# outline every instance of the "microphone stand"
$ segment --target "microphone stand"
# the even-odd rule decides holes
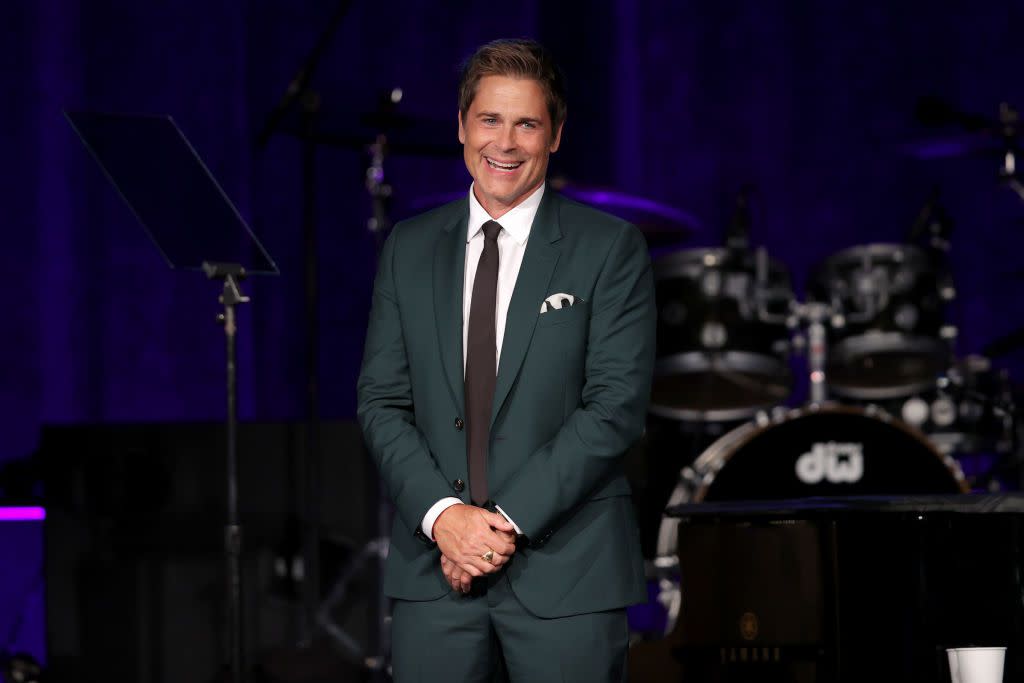
[[[317,126],[320,109],[320,96],[310,88],[310,82],[350,7],[352,0],[340,0],[312,49],[288,85],[281,99],[268,115],[255,141],[258,148],[265,147],[289,111],[298,103],[301,110],[301,155],[303,192],[302,213],[305,271],[305,295],[307,330],[306,360],[307,422],[305,446],[299,457],[302,518],[302,602],[303,616],[299,641],[306,645],[311,643],[316,627],[316,611],[319,600],[320,479],[319,474],[320,443],[318,370],[319,366],[319,315],[317,238],[315,209]]]
[[[256,138],[256,145],[260,148],[264,148],[285,116],[292,107],[309,89],[309,84],[326,50],[332,41],[333,37],[347,13],[351,4],[351,0],[340,0],[315,45],[289,83],[282,98],[269,114]]]
[[[752,217],[750,205],[750,197],[754,188],[749,184],[743,184],[737,194],[732,217],[725,236],[726,259],[738,265],[742,266],[747,259],[750,249],[750,232],[752,221]]]

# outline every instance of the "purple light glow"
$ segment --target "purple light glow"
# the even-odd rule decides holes
[[[0,522],[17,521],[41,521],[45,520],[46,515],[44,507],[0,507]]]

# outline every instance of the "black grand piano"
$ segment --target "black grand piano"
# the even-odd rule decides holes
[[[783,681],[797,683],[848,683],[870,681],[950,681],[945,647],[1007,646],[1004,681],[1024,681],[1024,584],[1021,579],[1024,494],[891,497],[860,497],[688,504],[669,508],[666,514],[679,519],[678,545],[681,605],[673,632],[662,641],[636,645],[630,655],[633,681]]]

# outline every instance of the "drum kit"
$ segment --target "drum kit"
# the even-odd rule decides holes
[[[948,265],[948,233],[930,210],[931,230],[910,231],[907,243],[853,245],[825,258],[811,273],[803,302],[796,297],[786,264],[747,244],[746,198],[741,196],[732,232],[723,247],[662,249],[653,260],[657,305],[657,355],[645,452],[648,485],[640,492],[641,519],[650,579],[658,581],[670,631],[679,607],[677,542],[679,518],[660,514],[667,505],[716,501],[758,501],[830,496],[955,494],[997,485],[993,464],[1010,458],[1017,449],[1015,407],[1009,379],[983,356],[954,357],[955,329],[946,312],[956,296]],[[963,466],[976,454],[988,455],[988,470],[972,472]],[[912,243],[915,232],[927,234],[923,244]]]
[[[892,463],[893,487],[872,475],[842,488],[846,494],[924,492],[903,487],[896,463],[898,445],[886,446],[887,435],[908,431],[937,458],[945,458],[955,479],[964,480],[954,456],[984,450],[1006,455],[1014,446],[1014,407],[1008,379],[980,355],[956,359],[952,351],[957,329],[946,318],[946,307],[956,297],[943,250],[909,244],[859,244],[827,257],[811,274],[805,303],[796,300],[787,267],[761,250],[726,248],[683,249],[663,254],[654,261],[658,315],[658,354],[650,410],[655,417],[705,425],[729,426],[730,431],[693,462],[681,479],[708,476],[751,440],[737,436],[751,430],[818,433],[813,424],[847,424],[835,416],[857,412],[865,420],[900,426],[883,431],[877,446]],[[791,360],[797,352],[806,356],[807,405],[794,412],[781,408],[796,392]],[[811,489],[763,486],[760,492],[749,490],[744,497],[757,499],[819,495]],[[819,438],[845,441],[844,431],[838,426],[836,432],[822,431]],[[789,465],[779,474],[799,483],[796,471]],[[793,442],[798,451],[807,444]]]

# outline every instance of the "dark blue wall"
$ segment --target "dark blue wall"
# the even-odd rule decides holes
[[[324,127],[348,132],[359,113],[373,109],[380,91],[404,87],[403,113],[441,123],[439,136],[455,143],[457,63],[479,43],[501,36],[534,36],[549,44],[569,72],[571,100],[563,147],[554,168],[575,181],[613,187],[688,209],[705,222],[693,245],[717,243],[734,190],[745,181],[757,186],[754,240],[788,264],[800,284],[813,263],[847,244],[900,239],[935,183],[957,223],[952,260],[961,296],[954,314],[962,333],[959,352],[973,352],[1024,322],[1021,281],[1009,274],[1024,267],[1024,204],[997,184],[998,158],[980,155],[922,161],[908,152],[908,144],[930,134],[913,122],[914,103],[920,95],[937,94],[966,109],[993,116],[1003,99],[1023,107],[1024,7],[1020,2],[790,3],[601,0],[585,3],[405,2],[353,2],[313,81],[324,101]],[[253,303],[241,310],[241,415],[258,419],[298,417],[304,413],[304,332],[299,145],[283,134],[258,151],[251,140],[334,9],[334,2],[304,0],[255,2],[14,0],[0,7],[1,128],[5,154],[0,173],[0,302],[5,313],[0,341],[0,462],[31,453],[41,424],[49,422],[218,419],[223,413],[221,332],[214,324],[217,288],[194,274],[169,272],[61,117],[62,107],[172,113],[279,264],[283,275],[249,284]],[[370,207],[361,183],[366,159],[355,149],[325,147],[318,156],[318,212],[320,245],[322,413],[327,417],[350,416],[371,286],[374,246],[365,226]],[[395,154],[387,169],[396,191],[395,217],[407,215],[427,196],[466,189],[467,177],[456,148],[448,158]],[[0,547],[0,591],[12,556]],[[19,633],[17,641],[37,650],[40,636]],[[1021,379],[1021,354],[1003,359]],[[0,614],[0,636],[6,633],[8,614]]]

